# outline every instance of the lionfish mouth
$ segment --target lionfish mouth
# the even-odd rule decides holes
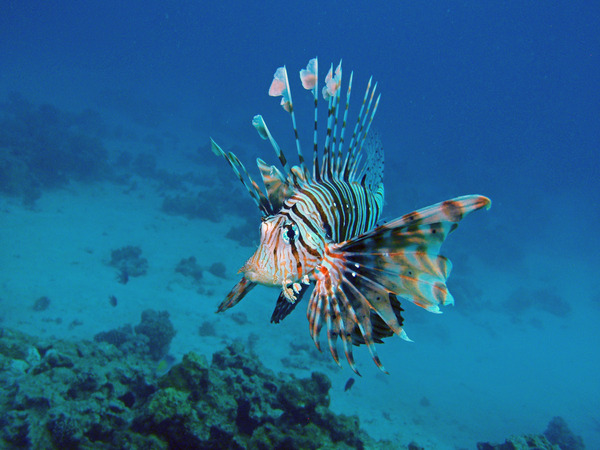
[[[243,274],[245,278],[252,282],[256,283],[270,286],[277,285],[276,280],[272,273],[260,267],[251,260],[254,258],[250,258],[239,270],[238,272]]]

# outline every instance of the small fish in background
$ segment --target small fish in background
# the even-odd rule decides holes
[[[159,361],[155,369],[156,375],[160,377],[167,374],[170,370],[176,363],[176,358],[168,353]]]
[[[46,296],[42,296],[35,301],[32,308],[36,311],[45,311],[49,307],[51,302],[50,299]]]
[[[344,391],[347,391],[351,389],[355,382],[355,379],[352,377],[350,377],[347,381],[344,387]]]
[[[358,374],[353,355],[352,346],[366,345],[377,367],[386,373],[374,346],[393,334],[410,342],[404,328],[401,300],[405,299],[433,313],[440,313],[440,306],[452,305],[455,301],[445,285],[453,264],[439,252],[447,236],[457,228],[459,222],[473,211],[490,207],[491,201],[482,195],[467,195],[447,200],[404,215],[378,226],[384,202],[384,150],[379,136],[369,131],[381,97],[376,94],[377,84],[369,80],[356,119],[348,120],[353,74],[350,75],[344,101],[341,101],[342,71],[341,61],[334,71],[331,65],[322,90],[318,88],[318,62],[314,57],[300,73],[300,82],[314,99],[314,117],[312,158],[302,153],[286,66],[277,68],[269,90],[269,96],[281,97],[281,105],[291,118],[299,164],[292,166],[260,115],[254,116],[253,125],[261,138],[270,142],[280,162],[280,168],[257,159],[264,189],[255,181],[235,154],[225,151],[211,140],[213,152],[224,158],[244,185],[261,213],[260,246],[239,271],[244,275],[217,308],[220,313],[234,306],[258,284],[280,288],[280,293],[270,322],[277,323],[285,318],[310,290],[307,312],[310,334],[317,348],[321,350],[319,335],[325,326],[329,351],[339,366],[338,338],[350,367]],[[328,108],[326,131],[323,146],[319,149],[317,130],[318,101],[321,91]]]
[[[110,295],[109,298],[109,304],[114,307],[118,306],[117,305],[117,299],[115,295]]]

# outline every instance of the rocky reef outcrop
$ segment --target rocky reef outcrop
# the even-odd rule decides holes
[[[480,442],[476,445],[478,450],[561,450],[560,447],[549,442],[547,438],[543,435],[529,434],[531,435],[510,436],[512,437],[506,439],[504,443],[498,444],[494,444],[486,442]]]
[[[549,423],[543,434],[533,434],[517,436],[512,436],[500,444],[493,444],[486,442],[481,442],[477,444],[477,450],[580,450],[584,450],[585,446],[581,437],[573,433],[569,428],[566,422],[562,417],[556,416]]]
[[[188,353],[168,370],[168,347],[175,333],[167,312],[145,310],[139,325],[128,325],[95,335],[94,342],[41,339],[8,329],[0,329],[0,448],[70,449],[87,448],[102,449],[125,448],[161,449],[165,448],[208,449],[333,449],[422,448],[413,441],[406,447],[398,443],[375,441],[362,430],[357,417],[334,414],[329,408],[331,383],[326,375],[314,371],[309,378],[298,378],[290,374],[277,374],[262,365],[257,356],[240,342],[234,342],[212,355],[210,362],[204,355]],[[571,432],[563,418],[554,417],[543,434],[511,437],[501,444],[477,443],[478,450],[584,449],[583,440]]]
[[[118,269],[118,274],[117,278],[120,283],[125,284],[128,282],[130,277],[138,277],[146,274],[148,269],[148,262],[146,258],[141,257],[142,251],[139,247],[130,245],[112,251],[109,265]]]
[[[232,449],[309,448],[389,448],[389,444],[375,442],[361,429],[357,418],[334,414],[328,408],[331,383],[325,375],[315,372],[310,378],[299,379],[291,375],[277,375],[265,367],[238,342],[214,354],[210,362],[202,355],[189,353],[165,375],[158,376],[157,363],[146,346],[114,345],[107,342],[76,342],[43,340],[3,328],[0,332],[0,407],[3,413],[0,419],[0,448],[228,448]]]
[[[141,354],[145,355],[149,354],[154,360],[158,361],[167,355],[172,340],[176,333],[175,329],[169,318],[169,313],[166,311],[157,311],[150,309],[142,311],[141,322],[134,327],[128,324],[118,328],[96,334],[93,339],[97,342],[105,342],[113,345],[120,349],[124,354]]]
[[[73,181],[90,182],[106,178],[111,174],[108,162],[108,153],[103,143],[103,139],[106,135],[106,126],[97,111],[87,110],[77,114],[65,112],[50,104],[35,106],[21,95],[13,92],[0,102],[0,193],[22,198],[24,205],[33,206],[44,190],[62,187]]]
[[[565,419],[559,416],[555,416],[549,423],[543,435],[553,444],[558,445],[561,449],[576,450],[581,450],[585,449],[585,445],[581,436],[577,435],[569,428]]]

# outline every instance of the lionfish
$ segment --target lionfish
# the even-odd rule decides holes
[[[319,336],[322,326],[326,325],[328,346],[334,360],[340,365],[336,339],[341,339],[346,358],[351,368],[358,374],[351,347],[366,344],[376,365],[387,374],[376,352],[375,343],[382,343],[382,339],[395,335],[410,341],[404,329],[400,298],[409,300],[431,312],[440,313],[439,306],[453,304],[454,300],[446,285],[452,263],[438,252],[446,236],[456,228],[459,221],[471,212],[492,205],[488,198],[478,195],[462,196],[415,211],[383,224],[378,224],[384,201],[382,144],[377,135],[369,131],[381,97],[375,97],[378,84],[369,79],[349,144],[345,145],[353,72],[350,76],[344,104],[340,103],[342,80],[341,61],[334,72],[331,64],[321,93],[328,104],[328,115],[323,150],[319,152],[317,137],[318,95],[318,63],[315,57],[300,73],[301,84],[314,96],[314,126],[312,166],[310,171],[301,148],[286,67],[277,68],[268,95],[282,97],[281,106],[291,115],[299,164],[291,166],[260,114],[254,117],[253,124],[260,136],[272,145],[281,165],[281,169],[258,158],[257,163],[266,193],[259,186],[234,154],[225,152],[211,139],[213,153],[224,157],[250,194],[262,214],[259,247],[239,271],[244,275],[218,307],[219,313],[235,305],[257,284],[281,288],[271,321],[276,323],[286,317],[312,288],[307,309],[310,335],[320,351]],[[337,121],[343,109],[343,120]]]

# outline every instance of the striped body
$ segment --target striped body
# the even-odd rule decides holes
[[[248,261],[241,270],[250,281],[273,286],[300,282],[307,275],[311,280],[315,279],[314,271],[322,262],[326,243],[344,241],[364,233],[374,227],[379,218],[383,202],[383,187],[374,193],[357,182],[349,183],[342,180],[333,180],[328,182],[318,182],[305,185],[284,203],[282,210],[277,215],[264,218],[261,227],[261,244],[258,250]]]
[[[401,299],[406,299],[431,312],[440,313],[440,306],[453,304],[454,300],[445,283],[451,271],[451,262],[439,253],[445,238],[469,212],[490,207],[490,199],[477,195],[463,196],[412,212],[377,227],[384,201],[383,174],[383,151],[380,140],[368,132],[379,102],[375,95],[376,87],[369,79],[349,144],[345,139],[353,75],[348,84],[344,107],[340,101],[342,72],[340,63],[335,71],[330,67],[322,93],[328,104],[327,126],[324,143],[320,151],[317,137],[318,111],[317,60],[313,59],[300,74],[303,87],[312,92],[315,104],[312,169],[307,166],[300,144],[286,69],[282,66],[276,72],[268,94],[282,97],[281,104],[291,117],[294,130],[299,166],[291,166],[260,115],[254,117],[253,124],[262,138],[269,140],[279,160],[281,169],[257,159],[264,191],[232,152],[226,153],[213,141],[213,151],[226,159],[263,215],[259,247],[240,270],[244,275],[219,306],[218,313],[238,303],[257,283],[281,289],[271,321],[277,323],[290,313],[306,293],[311,291],[307,311],[310,333],[318,349],[321,328],[326,327],[328,346],[335,361],[339,363],[337,340],[341,339],[346,359],[357,374],[351,346],[365,344],[379,368],[385,372],[374,345],[395,334],[409,341],[403,327]]]

